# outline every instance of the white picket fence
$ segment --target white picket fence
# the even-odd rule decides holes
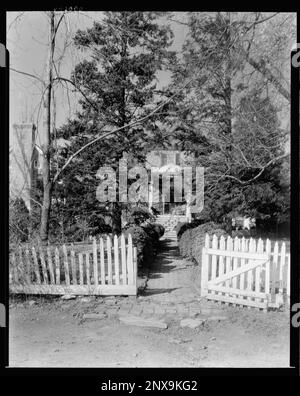
[[[85,248],[73,245],[69,247],[65,245],[57,247],[46,246],[32,246],[20,247],[10,254],[10,279],[9,288],[12,293],[41,294],[55,294],[60,295],[65,294],[88,295],[137,295],[137,251],[132,242],[130,233],[127,238],[122,234],[119,238],[115,235],[112,240],[109,235],[105,238],[93,239],[93,243]]]
[[[290,254],[286,252],[286,245],[284,241],[279,248],[279,243],[275,242],[272,250],[270,239],[264,241],[260,239],[257,241],[254,239],[237,238],[233,239],[229,236],[226,240],[222,235],[219,240],[215,234],[211,239],[206,233],[205,246],[202,251],[201,286],[201,295],[210,300],[222,302],[228,304],[239,305],[258,308],[265,310],[269,308],[278,308],[285,302],[289,303],[290,289]]]

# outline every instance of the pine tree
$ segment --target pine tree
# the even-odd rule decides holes
[[[72,76],[73,83],[84,93],[84,98],[80,101],[82,109],[78,114],[76,120],[71,121],[58,131],[58,135],[71,140],[71,145],[61,156],[62,161],[79,148],[101,132],[124,126],[148,114],[153,103],[158,99],[158,92],[156,88],[156,80],[157,72],[167,66],[169,61],[174,57],[174,53],[168,49],[172,42],[172,33],[169,27],[157,22],[161,14],[152,12],[105,12],[104,18],[94,23],[93,27],[83,31],[78,31],[74,39],[77,47],[87,53],[87,58],[76,66]],[[95,189],[99,181],[94,177],[100,166],[108,165],[117,170],[119,160],[125,151],[139,160],[144,159],[143,150],[153,138],[149,132],[151,119],[143,123],[130,128],[126,128],[107,139],[88,148],[68,167],[68,174],[63,176],[64,191],[70,209],[76,207],[75,202],[80,202],[80,210],[84,211],[85,205],[88,212],[99,212],[104,213],[108,210],[113,218],[113,232],[119,233],[121,225],[121,204],[101,205],[96,201]]]

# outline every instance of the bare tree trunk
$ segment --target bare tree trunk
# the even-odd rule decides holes
[[[40,237],[42,241],[48,240],[49,226],[50,212],[51,208],[52,186],[50,175],[50,166],[51,122],[51,106],[52,88],[53,78],[52,74],[53,58],[55,43],[55,15],[54,11],[50,11],[50,38],[46,76],[46,88],[44,104],[44,119],[41,138],[42,142],[41,147],[43,151],[42,167],[43,187],[43,202],[41,216]]]

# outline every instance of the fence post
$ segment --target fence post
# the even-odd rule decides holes
[[[69,268],[68,265],[68,257],[66,245],[63,245],[64,261],[64,266],[65,278],[65,282],[68,287],[70,284]]]
[[[112,284],[113,283],[112,280],[112,245],[111,241],[110,236],[107,236],[107,252],[108,270],[108,284]]]
[[[221,256],[219,258],[219,276],[223,275],[225,273],[224,268],[224,258],[225,257]],[[220,238],[220,250],[226,250],[225,243],[225,239],[223,235]]]
[[[240,284],[239,286],[241,290],[244,290],[245,288],[245,276],[244,271],[240,276]],[[246,242],[244,237],[242,237],[241,242],[241,252],[245,252],[247,251],[246,246],[247,248]],[[242,258],[241,261],[241,266],[242,268],[245,264],[245,259]]]
[[[19,283],[18,272],[17,270],[18,264],[17,264],[15,252],[13,252],[11,258],[12,262],[10,262],[10,266],[12,266],[12,268],[13,278],[14,282],[18,284]]]
[[[234,251],[239,251],[240,247],[240,241],[238,237],[235,237],[234,242]],[[238,265],[238,258],[236,257],[234,258],[233,259],[233,270],[236,270]],[[234,276],[233,280],[232,281],[232,285],[235,290],[237,287],[237,276]]]
[[[40,253],[40,256],[42,268],[43,278],[43,282],[44,284],[48,284],[48,276],[46,266],[44,254],[42,246],[41,245],[39,249]]]
[[[247,289],[248,291],[252,291],[253,289],[253,270],[249,270],[247,274]],[[250,253],[254,253],[256,250],[256,244],[254,239],[252,238],[250,238],[249,245],[249,251]],[[250,259],[249,259],[248,263],[250,264],[254,261]],[[250,301],[252,301],[252,298],[250,297],[246,298]],[[248,306],[248,310],[249,309],[252,307]]]
[[[121,253],[122,269],[122,273],[123,285],[126,285],[127,283],[127,276],[126,259],[126,249],[125,238],[123,234],[121,236]]]
[[[104,285],[105,283],[106,274],[105,273],[105,265],[104,248],[104,242],[102,237],[100,237],[100,260],[101,278],[101,284]]]
[[[134,273],[135,275],[134,266],[133,255],[133,251],[132,238],[130,233],[128,236],[127,259],[128,277],[128,284],[133,285],[134,285]]]
[[[41,284],[40,274],[39,269],[38,261],[36,251],[34,247],[32,247],[32,254],[34,262],[35,272],[37,284]]]
[[[31,282],[31,266],[29,252],[28,248],[27,247],[25,251],[26,263],[26,269],[25,278],[27,283],[30,284]]]
[[[118,238],[116,234],[114,237],[114,255],[115,273],[115,281],[116,285],[118,285],[120,284],[119,273],[119,253],[118,242]]]
[[[271,243],[269,239],[266,240],[265,250],[269,257],[265,267],[265,293],[267,294],[268,298],[269,301],[270,299],[270,272],[271,248]]]
[[[278,267],[277,269],[278,263],[278,255],[279,251],[278,246],[278,242],[276,241],[274,246],[273,257],[272,269],[271,284],[271,294],[272,302],[276,304],[276,306],[279,302],[278,298],[276,295],[276,283],[277,273]]]
[[[233,242],[231,237],[229,235],[227,238],[226,250],[228,251],[232,251],[233,249]],[[231,270],[231,258],[232,257],[228,256],[226,258],[226,273],[230,272]],[[226,288],[229,288],[231,283],[231,281],[229,278],[225,283]],[[225,296],[229,297],[229,293],[225,293]],[[225,303],[225,305],[228,305],[228,303]]]
[[[12,261],[13,263],[15,259],[14,254],[15,253],[11,253],[9,256],[9,284],[13,283],[14,279],[13,274],[13,266]]]
[[[50,280],[51,284],[55,284],[54,274],[53,269],[52,258],[50,246],[48,246],[47,249],[48,264],[50,276]]]
[[[286,256],[286,245],[284,241],[281,246],[281,254],[279,266],[279,292],[280,304],[283,304],[283,272],[285,264]]]
[[[75,251],[73,250],[71,250],[71,262],[72,278],[72,284],[75,285],[77,284],[77,280],[76,267],[75,255]],[[74,249],[74,246],[72,246],[73,248]]]
[[[205,245],[202,249],[201,271],[201,296],[206,296],[208,293],[208,275],[209,267],[208,269],[209,261],[207,252],[207,248],[209,248],[209,242],[210,242],[208,233],[207,235],[206,233],[205,240]]]
[[[78,256],[79,258],[79,273],[80,281],[80,285],[83,285],[84,284],[83,279],[83,254],[81,253],[80,252]]]
[[[93,237],[93,263],[94,281],[94,285],[97,286],[98,286],[98,268],[97,251],[97,246],[96,239],[97,238]]]
[[[256,268],[255,286],[255,292],[260,292],[261,290],[261,274],[262,266],[260,266]],[[264,246],[263,241],[260,237],[257,244],[257,252],[259,253],[263,253],[264,249]],[[258,303],[260,300],[258,297],[257,299]]]
[[[56,276],[56,284],[60,284],[60,262],[59,251],[57,247],[56,246],[55,253],[55,260]]]
[[[134,278],[135,285],[136,291],[136,295],[137,293],[137,287],[138,283],[137,278],[138,278],[137,261],[137,248],[135,247],[133,247],[133,262]]]
[[[87,285],[90,286],[90,268],[89,253],[85,253],[86,263],[86,273]]]
[[[212,270],[211,279],[215,279],[217,275],[217,256],[213,254],[212,257]],[[212,240],[212,249],[217,250],[218,248],[218,239],[216,235],[214,233]]]
[[[289,305],[290,303],[290,270],[291,272],[290,263],[290,252],[287,256],[287,301]]]
[[[225,271],[224,262],[224,256],[219,256],[219,276],[220,276],[224,275]],[[220,240],[220,250],[226,250],[225,239],[223,235],[221,235]],[[216,294],[223,295],[223,293],[221,292],[219,292]],[[218,303],[221,304],[221,302]]]
[[[202,258],[201,265],[202,263],[201,270],[201,296],[205,296],[207,295],[208,285],[207,286],[208,280],[208,256],[206,252],[206,248],[204,246],[202,249]]]

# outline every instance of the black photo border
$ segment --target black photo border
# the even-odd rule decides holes
[[[223,376],[299,376],[299,327],[293,327],[290,321],[290,368],[116,368],[12,368],[8,366],[9,361],[8,338],[9,331],[8,268],[8,219],[9,171],[9,54],[6,50],[6,67],[0,67],[0,129],[2,138],[0,146],[1,176],[1,195],[0,236],[1,251],[0,272],[0,301],[6,308],[6,327],[0,327],[0,362],[1,368],[0,375],[10,379],[10,392],[15,386],[21,389],[32,383],[32,376],[45,376],[47,390],[56,389],[56,383],[50,380],[49,376],[85,376],[89,376],[88,380],[67,381],[67,387],[68,391],[78,390],[91,391],[99,390],[99,382],[107,380],[116,381],[134,381],[143,385],[146,380],[165,380],[170,379],[203,381],[204,377]],[[291,62],[291,171],[291,301],[290,320],[295,313],[292,309],[293,305],[300,302],[299,291],[299,276],[300,272],[299,257],[299,87],[299,75],[300,67],[294,67]],[[88,7],[78,4],[71,6],[62,2],[45,2],[41,5],[31,5],[27,2],[20,6],[8,4],[0,12],[0,43],[6,44],[6,12],[13,11],[39,11],[52,9],[63,10],[72,8],[87,11],[97,11],[94,6]],[[251,8],[244,10],[240,7],[235,8],[226,5],[226,11],[264,11],[297,12],[296,9],[284,9],[278,10],[275,5],[261,9]],[[218,11],[218,7],[203,3],[203,8],[195,11]],[[123,7],[113,4],[108,10],[130,10],[130,6]],[[192,7],[185,9],[177,8],[173,10],[166,6],[164,11],[194,11]],[[300,43],[299,26],[300,19],[297,13],[297,42]],[[99,11],[107,10],[107,4],[99,2]],[[13,376],[22,376],[22,382],[14,381]],[[151,9],[159,11],[159,7],[151,3]],[[300,52],[300,48],[291,52],[291,59],[296,53]],[[135,9],[143,9],[147,4],[139,5]],[[222,385],[215,382],[214,386],[218,387]]]

